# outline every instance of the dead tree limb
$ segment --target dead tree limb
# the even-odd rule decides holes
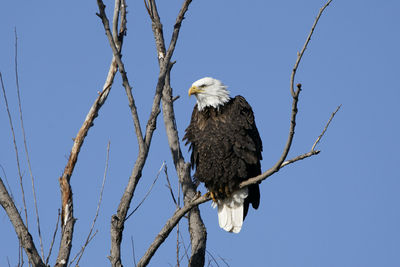
[[[123,85],[127,94],[129,103],[134,121],[136,133],[139,145],[139,153],[126,188],[122,197],[116,214],[112,216],[111,223],[111,252],[109,258],[111,262],[112,266],[122,266],[120,252],[120,247],[122,240],[122,234],[126,218],[134,192],[141,176],[142,170],[146,161],[153,134],[156,127],[156,120],[160,112],[160,105],[162,90],[164,85],[169,63],[174,51],[180,28],[180,23],[183,19],[184,15],[187,10],[189,1],[185,2],[178,16],[174,29],[170,45],[166,53],[159,54],[159,60],[162,60],[162,64],[160,64],[160,70],[151,112],[146,127],[144,137],[142,135],[140,124],[131,90],[120,54],[116,49],[111,33],[107,17],[105,13],[105,6],[101,0],[98,0],[99,11],[98,15],[101,19],[107,36],[123,80]]]
[[[153,256],[159,247],[165,240],[173,229],[184,215],[188,212],[194,207],[211,199],[206,195],[199,197],[196,195],[192,201],[188,201],[188,203],[178,210],[174,212],[173,216],[168,220],[146,252],[145,254],[138,263],[137,266],[140,267],[146,266],[150,261]]]
[[[177,171],[180,182],[182,186],[182,190],[184,198],[184,204],[185,204],[196,196],[196,186],[192,180],[190,174],[190,163],[185,162],[181,151],[179,139],[175,118],[172,99],[172,89],[170,85],[169,73],[168,73],[163,93],[163,100],[162,104],[164,121],[169,144],[174,161],[175,167]],[[189,222],[189,230],[191,242],[191,255],[189,263],[189,266],[203,266],[204,264],[206,245],[207,233],[206,228],[201,218],[200,211],[197,206],[189,212],[188,220]]]
[[[36,248],[31,236],[22,219],[17,209],[6,188],[3,183],[2,179],[0,177],[0,203],[6,212],[15,230],[21,245],[24,249],[28,257],[30,263],[34,266],[45,267],[45,265],[42,260]]]
[[[178,132],[177,130],[174,110],[173,105],[172,89],[170,85],[170,73],[173,63],[170,63],[168,55],[171,47],[175,47],[182,21],[191,1],[184,1],[183,5],[179,13],[175,23],[174,30],[167,53],[164,39],[163,28],[157,8],[155,0],[149,0],[147,5],[146,1],[145,3],[152,22],[152,27],[155,40],[160,70],[161,73],[164,66],[167,65],[167,72],[162,95],[162,103],[163,117],[169,145],[172,155],[175,168],[178,174],[179,180],[182,185],[182,189],[185,203],[196,195],[196,187],[190,176],[190,164],[185,162],[181,151]],[[200,210],[196,207],[189,213],[189,231],[191,240],[192,250],[191,258],[189,262],[189,266],[203,266],[204,264],[207,234],[206,229],[200,215]],[[166,52],[167,57],[164,56]]]
[[[298,89],[294,90],[294,80],[296,72],[301,61],[303,55],[306,49],[314,31],[317,24],[322,14],[326,7],[330,4],[332,0],[329,0],[320,10],[313,24],[309,34],[305,42],[301,51],[297,54],[297,58],[291,74],[290,83],[290,91],[293,99],[292,102],[292,110],[290,122],[290,127],[288,139],[281,156],[274,166],[265,172],[260,175],[256,177],[251,178],[245,181],[240,184],[240,188],[253,184],[258,183],[267,178],[278,171],[282,166],[290,150],[295,131],[296,121],[296,116],[298,111],[297,106],[298,101],[301,90],[301,83],[297,84],[297,88]],[[314,145],[310,155],[314,155],[319,153],[319,151],[314,151],[315,146]]]
[[[106,101],[112,86],[113,81],[117,70],[117,64],[115,56],[111,63],[106,81],[101,92],[99,94],[88,113],[83,124],[75,137],[73,146],[66,166],[62,175],[59,179],[61,192],[62,204],[61,221],[62,231],[61,242],[59,252],[55,266],[67,266],[72,244],[73,229],[75,221],[73,217],[73,210],[72,191],[70,185],[70,181],[79,153],[89,129],[93,126],[94,121],[97,116],[100,109]],[[118,10],[117,14],[121,14],[121,21],[120,28],[116,42],[119,51],[121,48],[126,29],[125,28],[126,23],[125,14],[127,13],[118,6]]]
[[[309,41],[310,41],[316,26],[324,10],[328,7],[332,0],[329,0],[320,10],[312,26],[309,34],[305,42],[301,51],[297,54],[297,58],[294,66],[292,72],[290,80],[290,90],[293,98],[295,97],[294,84],[295,77],[297,69],[301,61],[303,55],[308,45]]]

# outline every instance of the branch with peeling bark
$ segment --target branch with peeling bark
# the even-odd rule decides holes
[[[29,261],[33,266],[37,266],[44,267],[45,265],[42,260],[36,248],[31,236],[22,219],[15,205],[6,188],[3,183],[2,179],[0,177],[0,204],[6,212],[15,230],[22,247],[23,247],[25,251],[28,256]]]
[[[59,179],[61,192],[62,204],[61,220],[62,232],[60,247],[56,263],[56,266],[66,266],[69,258],[72,245],[73,232],[75,220],[73,217],[73,211],[72,190],[70,185],[70,181],[79,153],[89,129],[93,126],[94,121],[97,116],[99,111],[107,99],[117,70],[117,62],[115,57],[113,57],[105,83],[102,90],[91,107],[87,115],[83,124],[75,137],[73,146],[66,166],[62,175]],[[125,16],[126,12],[125,8],[120,9],[125,5],[119,4],[117,10],[114,14],[115,17],[121,14],[121,21],[119,33],[114,35],[116,38],[117,49],[118,51],[122,48],[123,37],[126,31],[126,20]],[[114,20],[116,24],[118,24],[118,20]]]

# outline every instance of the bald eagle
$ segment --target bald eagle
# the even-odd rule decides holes
[[[240,232],[244,219],[247,214],[250,202],[254,209],[258,209],[260,198],[259,184],[256,184],[240,189],[239,184],[247,179],[261,174],[262,142],[257,129],[252,109],[243,96],[230,97],[226,86],[221,81],[207,77],[194,82],[189,90],[189,95],[196,95],[197,103],[193,110],[190,124],[187,128],[183,140],[187,140],[185,145],[190,144],[189,148],[192,152],[191,157],[192,168],[196,168],[194,178],[199,181],[204,183],[212,198],[214,207],[218,205],[218,216],[219,226],[227,231],[236,233]]]

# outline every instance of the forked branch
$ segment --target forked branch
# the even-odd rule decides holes
[[[162,93],[162,106],[164,122],[169,145],[171,152],[175,168],[177,172],[182,189],[185,204],[192,199],[196,194],[196,186],[191,179],[190,174],[189,163],[186,163],[183,157],[180,146],[179,137],[176,125],[175,114],[173,104],[174,103],[170,81],[170,72],[175,62],[169,63],[169,56],[171,49],[175,47],[182,21],[191,1],[184,1],[181,10],[178,15],[175,25],[169,48],[166,52],[162,26],[156,5],[155,0],[149,0],[148,6],[145,1],[152,23],[152,27],[155,40],[160,70],[160,74],[167,65],[167,71],[164,86]],[[199,209],[196,207],[190,212],[188,217],[189,225],[189,230],[191,242],[191,256],[189,262],[189,266],[204,266],[207,232],[203,222],[201,218]],[[164,58],[165,53],[168,55]]]
[[[117,69],[117,64],[114,56],[111,63],[106,81],[101,92],[99,94],[89,111],[83,123],[74,140],[74,143],[66,166],[62,175],[59,179],[61,191],[62,203],[61,222],[62,230],[61,243],[57,259],[56,266],[66,266],[68,262],[72,244],[73,229],[75,221],[73,217],[73,211],[72,190],[69,183],[76,163],[78,158],[79,153],[89,129],[93,126],[94,121],[97,116],[100,109],[106,101],[112,86]],[[124,35],[125,35],[126,28],[125,30],[126,20],[124,16],[127,12],[119,10],[121,5],[119,5],[117,14],[121,13],[122,16],[119,34],[114,36],[118,36],[118,40],[115,41],[119,50],[121,49]]]
[[[136,108],[131,91],[121,59],[120,55],[116,49],[113,41],[105,12],[105,7],[102,1],[98,0],[99,12],[98,16],[101,18],[107,36],[114,55],[117,61],[123,81],[124,86],[127,94],[133,117],[139,144],[139,153],[127,185],[119,205],[117,214],[112,216],[111,229],[111,255],[109,256],[112,266],[121,266],[120,246],[122,239],[122,234],[127,214],[136,186],[139,181],[143,167],[146,161],[153,134],[156,127],[157,118],[160,112],[160,106],[161,96],[164,85],[169,63],[174,51],[180,28],[184,15],[187,10],[188,6],[191,1],[185,1],[183,6],[177,17],[177,21],[175,25],[171,42],[167,52],[159,54],[160,70],[151,112],[147,123],[144,137],[142,137],[139,120],[137,116]],[[151,8],[155,7],[155,2],[153,6],[153,1],[149,1]]]
[[[267,171],[256,177],[251,178],[245,181],[240,184],[240,188],[253,184],[258,183],[267,178],[278,171],[282,166],[290,150],[295,131],[297,110],[298,112],[297,105],[298,101],[301,90],[301,83],[297,84],[297,88],[298,89],[294,90],[294,81],[296,72],[301,61],[303,55],[306,49],[314,31],[317,24],[322,14],[326,7],[330,4],[332,0],[329,0],[320,10],[313,24],[309,34],[305,42],[301,51],[297,54],[297,58],[293,69],[291,74],[290,85],[290,91],[293,99],[292,102],[292,111],[291,115],[289,135],[285,147],[281,156],[275,165]],[[315,155],[319,153],[319,151],[314,151],[315,145],[311,152],[306,154],[310,156]],[[305,154],[298,157],[302,159],[305,158]]]

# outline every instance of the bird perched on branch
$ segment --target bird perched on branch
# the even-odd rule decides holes
[[[257,129],[252,108],[242,96],[230,97],[226,86],[221,81],[207,77],[194,82],[189,90],[189,96],[196,95],[197,103],[193,110],[190,124],[187,128],[183,140],[187,140],[185,145],[190,144],[192,168],[196,168],[194,178],[199,181],[204,183],[213,201],[213,205],[218,207],[218,214],[219,226],[227,231],[236,233],[240,232],[244,219],[247,214],[250,202],[254,209],[258,209],[260,198],[259,184],[254,184],[240,189],[239,184],[247,179],[261,174],[262,142]]]

